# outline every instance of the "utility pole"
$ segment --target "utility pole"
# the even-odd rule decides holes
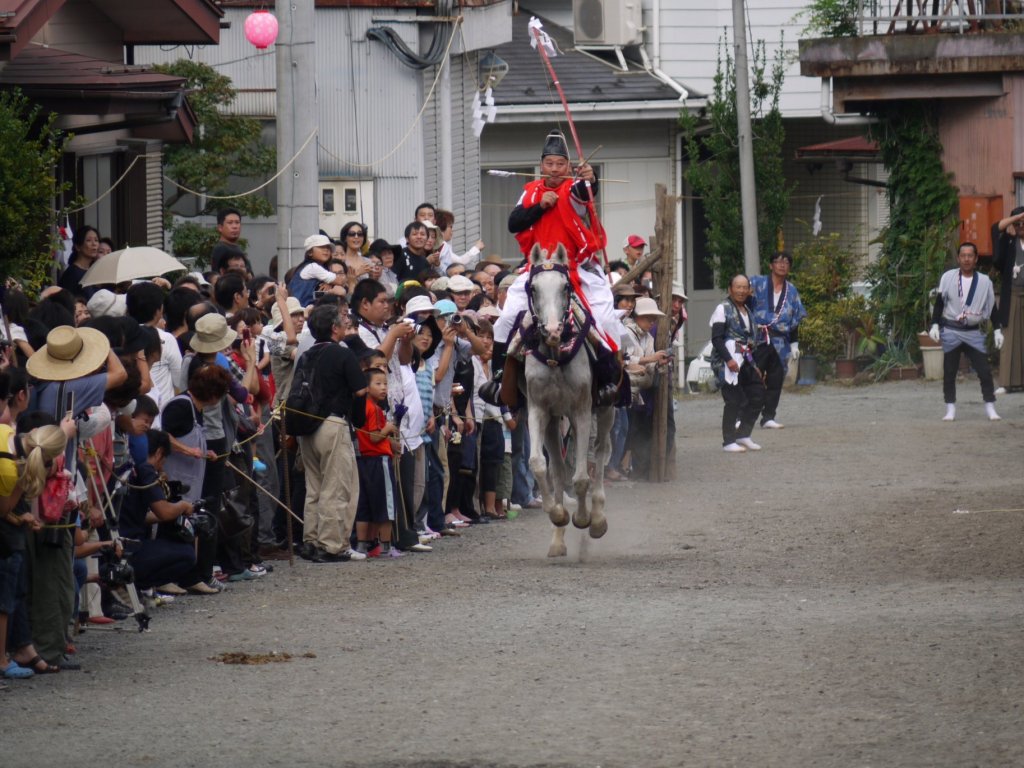
[[[740,171],[741,201],[745,271],[748,276],[760,274],[760,264],[757,223],[756,195],[750,105],[749,72],[747,56],[746,22],[743,0],[733,0],[734,52]]]
[[[276,72],[277,154],[279,167],[297,154],[306,145],[290,168],[278,180],[277,231],[278,281],[282,280],[288,269],[301,261],[304,255],[302,245],[305,238],[319,231],[318,176],[316,140],[305,143],[317,128],[318,116],[315,99],[314,0],[287,0],[276,4],[280,28],[276,47]]]

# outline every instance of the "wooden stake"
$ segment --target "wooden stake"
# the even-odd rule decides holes
[[[659,259],[653,270],[653,280],[659,300],[659,308],[667,315],[659,321],[655,341],[655,350],[668,349],[671,329],[671,312],[675,259],[671,257],[675,249],[675,206],[678,198],[668,196],[665,185],[659,184],[655,188],[656,209],[655,240],[659,254],[669,254],[669,258]],[[674,447],[669,445],[668,421],[672,404],[672,377],[669,369],[658,373],[653,419],[649,478],[650,482],[665,482],[675,477]]]

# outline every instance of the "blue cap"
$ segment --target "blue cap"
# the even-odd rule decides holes
[[[458,311],[454,302],[447,299],[442,299],[435,303],[433,308],[442,316],[453,315]]]

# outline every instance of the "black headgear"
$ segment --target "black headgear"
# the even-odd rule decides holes
[[[568,160],[569,154],[565,137],[559,130],[554,129],[547,135],[540,159],[542,159],[547,156],[556,156],[563,157]]]

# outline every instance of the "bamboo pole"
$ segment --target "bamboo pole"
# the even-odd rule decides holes
[[[668,421],[672,404],[672,380],[667,371],[658,371],[653,421],[649,478],[650,482],[662,482],[674,478],[674,448],[668,445],[669,439]],[[671,331],[672,288],[674,276],[674,258],[661,259],[654,268],[653,280],[658,297],[659,307],[666,315],[658,323],[655,345],[656,350],[667,350]],[[659,184],[655,187],[656,210],[655,239],[659,253],[673,253],[676,239],[675,224],[675,206],[677,199],[673,196],[668,196],[665,185]],[[670,457],[672,466],[668,467]]]

